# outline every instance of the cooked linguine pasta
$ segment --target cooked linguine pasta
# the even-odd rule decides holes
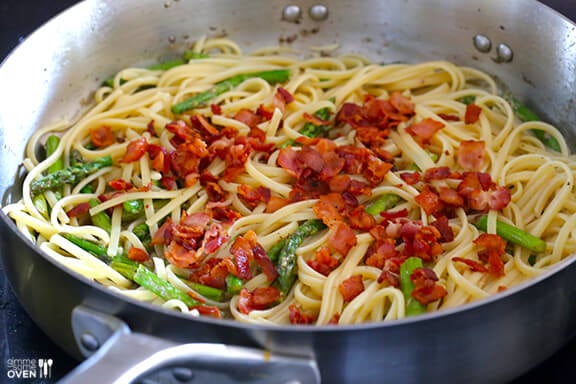
[[[77,121],[43,127],[30,139],[24,163],[29,172],[22,186],[22,200],[3,208],[18,226],[49,257],[80,274],[132,299],[150,302],[190,314],[233,318],[242,322],[276,324],[352,324],[388,320],[458,306],[493,295],[536,276],[576,251],[576,198],[574,192],[575,160],[557,129],[540,121],[522,121],[515,114],[515,103],[500,96],[494,80],[483,72],[444,61],[380,65],[354,55],[306,58],[269,48],[246,56],[233,41],[225,39],[199,39],[184,63],[161,67],[124,69],[95,92],[95,105]],[[51,134],[58,144],[44,156],[38,155]]]

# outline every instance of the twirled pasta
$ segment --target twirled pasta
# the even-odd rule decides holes
[[[130,68],[120,71],[109,86],[103,86],[95,92],[95,105],[73,124],[62,123],[39,129],[29,142],[24,163],[29,172],[23,184],[23,199],[2,208],[45,254],[70,269],[132,299],[150,302],[198,315],[198,311],[179,300],[165,300],[135,284],[110,266],[66,238],[68,233],[104,246],[110,258],[132,248],[146,248],[141,239],[134,234],[134,227],[145,222],[153,238],[167,220],[174,223],[205,211],[227,241],[212,252],[193,250],[200,258],[187,267],[171,264],[165,254],[170,242],[165,237],[147,249],[152,257],[145,264],[161,278],[197,298],[202,296],[184,281],[198,279],[198,270],[211,259],[230,258],[229,273],[239,275],[236,255],[230,250],[236,239],[255,233],[258,244],[267,251],[296,231],[300,223],[318,218],[319,193],[294,198],[294,170],[282,165],[283,156],[312,148],[321,141],[302,139],[303,125],[313,123],[334,126],[323,135],[337,147],[352,146],[376,151],[361,140],[351,121],[339,117],[345,105],[365,106],[371,100],[387,100],[395,95],[413,104],[413,112],[390,127],[390,133],[375,153],[379,163],[389,163],[392,168],[373,186],[362,173],[347,177],[369,187],[369,192],[336,191],[364,208],[383,195],[392,194],[402,198],[389,217],[376,216],[373,225],[396,225],[410,221],[420,227],[430,227],[440,214],[430,214],[417,198],[426,189],[439,196],[442,187],[455,189],[466,171],[459,157],[465,142],[483,142],[482,163],[474,171],[489,175],[495,184],[510,191],[510,201],[500,209],[470,209],[452,205],[447,214],[453,238],[441,243],[442,251],[423,263],[438,277],[447,294],[427,305],[429,311],[457,306],[486,297],[538,275],[576,251],[576,200],[574,190],[576,163],[560,133],[551,125],[537,121],[519,122],[510,103],[499,95],[495,82],[485,73],[444,61],[409,64],[378,65],[355,55],[304,58],[267,48],[246,56],[234,42],[226,39],[201,39],[193,46],[193,53],[208,55],[166,70]],[[327,217],[321,217],[331,227],[305,239],[296,252],[297,281],[290,291],[263,309],[249,303],[256,288],[276,285],[253,258],[249,260],[253,276],[245,281],[243,293],[225,296],[220,302],[203,297],[206,306],[214,306],[236,320],[254,323],[281,324],[292,322],[355,324],[364,322],[400,319],[406,316],[405,296],[394,283],[395,267],[366,263],[376,239],[372,230],[354,227],[354,244],[342,255],[330,243],[335,230]],[[134,161],[123,161],[131,143],[142,138],[169,156],[181,142],[167,126],[180,119],[190,128],[189,115],[199,116],[220,134],[225,127],[231,133],[227,145],[237,145],[233,138],[262,135],[261,149],[252,149],[235,176],[225,176],[231,162],[225,156],[232,147],[222,148],[201,165],[199,173],[181,178],[169,187],[165,180],[183,175],[169,175],[170,165],[161,172],[150,150]],[[510,243],[502,257],[504,274],[480,271],[483,261],[474,242],[482,233],[472,223],[481,212],[488,214],[487,233],[496,233],[496,219],[515,226],[546,241],[546,250],[540,254]],[[59,158],[69,167],[74,155],[88,162],[110,155],[114,163],[97,171],[74,185],[66,185],[57,192],[43,192],[52,212],[46,217],[35,205],[31,185]],[[189,97],[208,90],[233,76],[277,69],[289,69],[290,78],[277,86],[252,76],[191,111],[175,115],[171,106]],[[86,216],[69,214],[72,209],[98,197],[102,202],[89,210],[91,215],[107,211],[111,219],[111,231],[97,227]],[[310,262],[324,246],[339,262],[325,275]],[[427,171],[445,167],[461,176],[428,182],[407,181],[406,175],[425,177]],[[58,134],[62,139],[56,151],[44,160],[36,159],[37,149],[48,134]],[[263,199],[273,197],[282,204],[272,207],[265,201],[247,202],[241,188],[266,188]],[[423,140],[414,131],[414,124],[432,120],[442,126],[432,136]],[[123,219],[123,203],[134,200],[144,202],[144,211],[138,218]],[[115,139],[110,145],[95,147],[91,135],[102,127],[109,127]],[[342,283],[359,274],[363,288],[347,301],[343,295]],[[560,151],[548,150],[532,133],[537,129],[556,139]],[[111,193],[110,181],[124,179],[132,187]],[[477,108],[477,118],[465,122],[470,97]],[[218,206],[234,213],[228,221],[214,213]],[[260,120],[252,124],[237,113],[248,110]],[[223,196],[217,200],[205,182],[210,179]],[[405,259],[404,245],[401,236],[395,245],[397,254]],[[312,117],[320,109],[329,115],[329,121]],[[386,268],[393,278],[382,278]],[[214,142],[206,138],[208,150]],[[91,185],[89,194],[82,188]],[[220,281],[215,288],[225,288]]]

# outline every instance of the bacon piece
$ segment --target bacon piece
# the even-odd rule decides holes
[[[445,121],[460,121],[460,117],[458,115],[454,115],[450,114],[441,113],[437,115]]]
[[[250,110],[245,108],[244,108],[242,109],[241,109],[234,115],[233,119],[237,120],[245,124],[249,127],[254,127],[261,122],[262,122],[262,117]]]
[[[393,92],[390,96],[389,100],[393,107],[395,107],[398,112],[403,115],[410,116],[414,114],[414,110],[415,106],[411,99],[399,92]]]
[[[168,156],[168,152],[163,148],[157,145],[153,144],[148,144],[148,153],[151,160],[151,168],[163,174],[167,174],[170,170],[170,161]]]
[[[138,160],[146,153],[148,144],[144,136],[139,138],[135,139],[128,143],[124,157],[119,161],[121,162],[128,163],[133,162]]]
[[[116,191],[125,191],[130,189],[134,186],[131,183],[123,179],[119,178],[117,179],[109,180],[107,184]]]
[[[415,287],[411,294],[417,301],[424,305],[426,305],[445,297],[447,293],[446,289],[441,285],[437,284],[438,278],[433,270],[426,268],[417,268],[410,276],[410,278]]]
[[[430,224],[435,227],[439,232],[441,236],[439,240],[442,242],[450,242],[454,240],[454,234],[452,228],[450,227],[448,218],[446,216],[442,216]]]
[[[472,104],[468,104],[466,109],[465,116],[465,124],[473,124],[477,122],[482,111],[482,108],[475,104],[471,103]]]
[[[238,304],[238,308],[242,313],[247,314],[254,310],[261,310],[266,309],[277,303],[280,299],[281,295],[279,290],[276,288],[271,286],[269,287],[256,287],[253,291],[249,291],[245,288],[242,289],[239,296]]]
[[[151,245],[163,245],[167,244],[171,242],[173,237],[172,232],[175,225],[169,216],[167,219],[154,234],[151,240]]]
[[[261,268],[263,272],[267,278],[270,282],[276,279],[278,275],[278,273],[267,254],[263,247],[259,244],[255,244],[252,249],[254,258],[256,262]]]
[[[198,114],[189,117],[193,127],[199,130],[204,137],[208,137],[217,135],[220,133],[218,129],[209,122],[205,116]]]
[[[91,207],[89,203],[85,202],[86,203],[81,203],[76,205],[72,208],[66,212],[67,216],[71,218],[80,216],[88,213]]]
[[[505,273],[502,257],[505,253],[506,242],[501,237],[495,234],[490,234],[482,233],[478,238],[473,241],[476,246],[479,259],[488,264],[488,270],[491,275],[498,277],[503,276]]]
[[[331,194],[327,195],[322,195],[317,203],[314,204],[313,209],[315,215],[319,218],[329,227],[331,227],[344,220],[344,219],[341,213],[344,211],[345,203],[342,198],[340,194]]]
[[[315,115],[310,114],[305,112],[306,113],[303,113],[302,117],[305,121],[313,124],[317,126],[324,126],[330,124],[330,121],[321,119]]]
[[[362,173],[369,183],[374,186],[379,185],[383,181],[385,176],[392,168],[392,164],[384,162],[375,156],[369,155],[364,169]]]
[[[305,311],[300,308],[295,304],[291,304],[288,309],[289,309],[289,320],[291,324],[311,324],[315,323],[317,319],[317,315],[312,314]]]
[[[195,250],[186,248],[175,241],[173,241],[166,247],[164,255],[166,259],[170,263],[179,268],[185,269],[194,267],[201,257]]]
[[[437,242],[440,240],[441,236],[440,232],[433,226],[420,226],[412,222],[408,222],[403,224],[400,231],[401,236],[404,241],[403,255],[420,257],[424,261],[433,261],[435,257],[443,252],[441,244]]]
[[[220,247],[228,241],[229,237],[228,233],[222,230],[222,226],[216,223],[212,223],[209,228],[205,232],[202,246],[208,255],[216,252]]]
[[[185,122],[181,120],[173,121],[165,125],[165,129],[170,132],[174,134],[175,137],[179,139],[179,142],[188,142],[193,141],[198,138],[198,134]]]
[[[127,255],[130,260],[136,261],[142,263],[148,261],[150,258],[146,250],[140,248],[132,247],[128,250],[128,251]]]
[[[212,317],[217,319],[221,319],[223,317],[219,308],[215,306],[200,305],[198,306],[191,307],[191,309],[195,309],[203,316],[207,316]]]
[[[294,101],[294,97],[289,91],[284,88],[280,87],[277,88],[277,93],[280,94],[286,105],[291,103]]]
[[[110,127],[106,125],[102,125],[98,127],[91,128],[89,132],[92,144],[98,148],[104,148],[109,146],[115,143],[116,141],[115,137]]]
[[[350,226],[354,229],[365,231],[369,231],[370,229],[376,225],[376,220],[372,215],[365,212],[365,206],[360,205],[354,209],[349,213],[348,217]]]
[[[372,266],[380,269],[384,268],[385,262],[387,260],[398,256],[400,254],[396,249],[396,241],[391,238],[384,238],[377,241],[369,250],[370,254],[367,253],[365,264],[369,266]]]
[[[220,105],[216,104],[211,104],[210,107],[211,111],[213,114],[214,115],[221,115],[222,113],[222,109]]]
[[[330,251],[328,247],[324,246],[316,250],[314,259],[307,260],[307,263],[311,268],[323,275],[327,276],[335,269],[340,265],[340,261],[336,258],[332,256]]]
[[[419,122],[420,123],[415,123],[406,128],[407,132],[414,137],[415,141],[421,145],[428,144],[435,133],[444,127],[443,123],[430,118],[426,118]]]
[[[343,281],[338,287],[339,291],[343,298],[345,302],[350,302],[365,290],[363,282],[362,275],[358,274],[359,275],[354,275]]]
[[[485,142],[483,141],[466,140],[461,142],[458,150],[457,161],[459,166],[466,170],[475,171],[479,171],[482,167],[484,163],[485,149]]]
[[[511,200],[511,192],[507,188],[500,186],[494,186],[492,190],[487,191],[477,190],[473,191],[468,198],[468,202],[471,208],[478,211],[485,211],[489,209],[500,210],[506,207]]]
[[[281,197],[275,196],[270,196],[270,198],[267,202],[265,212],[267,213],[271,213],[275,212],[279,209],[287,205],[289,202],[288,200]]]
[[[488,268],[478,262],[471,259],[465,258],[456,257],[452,258],[453,261],[462,263],[467,265],[472,271],[478,272],[489,273]]]
[[[426,186],[421,193],[414,198],[415,202],[422,207],[427,215],[433,215],[439,213],[443,208],[442,202],[441,202],[440,198],[437,193],[436,193]]]
[[[251,237],[245,235],[243,236],[238,236],[233,243],[230,248],[230,252],[234,257],[237,272],[237,276],[244,280],[252,279],[252,273],[250,268],[250,264],[254,257],[252,247],[253,249],[253,245],[249,238]]]
[[[260,202],[266,203],[270,200],[271,194],[270,189],[262,186],[255,188],[244,184],[240,184],[237,188],[238,197],[249,207],[247,208],[254,209]]]
[[[456,190],[446,187],[440,187],[438,190],[438,195],[441,202],[449,205],[455,207],[464,207],[464,199]]]
[[[420,180],[420,173],[418,172],[403,172],[401,173],[400,174],[400,178],[409,185],[413,185],[419,182]]]
[[[424,173],[423,178],[425,182],[429,182],[433,180],[442,180],[450,178],[458,178],[461,176],[451,171],[449,167],[434,167],[427,169]]]
[[[343,256],[346,256],[351,248],[357,244],[357,240],[356,236],[354,232],[349,226],[349,225],[343,222],[339,222],[334,226],[330,230],[328,238],[328,245],[337,252]]]

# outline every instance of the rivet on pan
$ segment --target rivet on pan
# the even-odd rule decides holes
[[[296,22],[301,18],[302,14],[301,8],[299,6],[295,5],[288,5],[283,9],[282,16],[283,19],[290,22]]]
[[[90,351],[97,351],[100,346],[100,344],[98,340],[95,336],[90,333],[83,333],[80,339],[83,347]]]
[[[177,381],[183,382],[187,382],[193,379],[194,378],[194,374],[192,370],[188,368],[184,367],[177,367],[172,370],[172,373],[174,377]]]
[[[497,57],[496,60],[499,62],[508,62],[512,61],[513,57],[513,52],[511,48],[507,45],[502,43],[497,45],[496,49],[496,53]]]
[[[309,15],[313,20],[318,21],[322,21],[327,19],[328,15],[328,9],[325,5],[319,4],[318,4],[311,6],[309,9]]]
[[[479,51],[485,53],[490,51],[492,46],[491,40],[486,36],[481,34],[478,34],[474,36],[473,41],[475,48]]]

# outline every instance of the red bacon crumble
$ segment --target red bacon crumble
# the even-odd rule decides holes
[[[480,171],[484,163],[485,149],[485,145],[484,141],[466,140],[468,141],[462,141],[458,150],[457,159],[457,164],[465,170],[474,171]]]
[[[488,268],[476,261],[468,258],[455,257],[451,259],[453,260],[453,261],[462,263],[468,266],[471,270],[475,272],[479,272],[488,273]]]
[[[446,289],[441,285],[436,283],[438,278],[433,270],[426,268],[417,268],[410,276],[410,278],[415,287],[411,295],[413,297],[422,304],[426,305],[445,297],[447,293]]]
[[[72,208],[66,212],[67,216],[71,218],[76,217],[78,217],[88,213],[91,207],[89,203],[85,202],[86,203],[81,203],[76,205]]]
[[[104,148],[109,146],[115,143],[116,139],[110,127],[106,125],[103,125],[95,128],[91,128],[89,132],[91,140],[91,142],[95,147],[100,148]]]
[[[146,154],[148,145],[147,140],[143,137],[132,140],[132,141],[128,143],[124,157],[119,162],[127,163],[134,162],[138,160],[145,154]]]
[[[482,111],[482,108],[475,104],[468,104],[466,109],[465,116],[465,124],[473,124],[477,122]]]
[[[473,241],[476,246],[479,259],[488,265],[488,272],[494,276],[499,277],[505,274],[502,257],[505,253],[506,243],[501,237],[495,234],[489,234],[483,233],[478,238]]]
[[[258,287],[251,291],[245,288],[242,289],[239,295],[238,308],[241,313],[248,314],[254,310],[260,310],[267,309],[276,304],[280,299],[281,295],[279,290],[275,287],[270,286],[268,287]]]
[[[307,260],[307,263],[311,268],[323,275],[326,276],[340,265],[340,260],[331,255],[329,248],[324,246],[316,250],[314,259]]]
[[[291,324],[314,324],[317,319],[317,315],[312,314],[305,311],[300,308],[295,304],[291,304],[288,309],[289,309],[289,320]]]
[[[435,134],[438,131],[444,127],[443,123],[430,118],[427,118],[417,123],[411,124],[406,130],[415,140],[415,141],[421,145],[429,144],[431,139]]]
[[[127,254],[129,259],[135,261],[142,263],[148,261],[150,258],[146,250],[139,248],[133,247],[128,250],[128,254]]]
[[[343,298],[345,302],[350,302],[356,297],[363,292],[365,288],[363,284],[362,275],[354,275],[344,280],[338,287],[339,291]]]

